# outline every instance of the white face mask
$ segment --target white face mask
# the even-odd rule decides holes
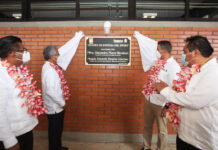
[[[28,51],[24,51],[22,55],[22,60],[18,58],[15,59],[22,61],[24,63],[28,62],[29,60],[30,62],[30,53]],[[19,54],[21,53],[15,52]]]
[[[156,57],[159,59],[161,56],[160,52],[157,50],[156,53]]]

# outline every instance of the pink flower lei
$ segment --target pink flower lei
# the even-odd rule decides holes
[[[181,72],[177,74],[179,78],[178,80],[174,80],[172,89],[173,89],[177,92],[186,92],[186,85],[189,83],[192,76],[197,73],[200,72],[200,65],[196,64],[193,64],[191,68],[187,67],[182,68]],[[170,122],[174,128],[177,128],[180,122],[180,120],[178,116],[178,111],[182,109],[182,107],[174,103],[170,102],[165,105],[166,111],[166,117]]]
[[[155,89],[151,87],[152,83],[157,82],[155,81],[159,81],[158,76],[160,72],[161,69],[163,69],[166,63],[166,61],[164,60],[158,59],[154,64],[149,71],[149,75],[150,74],[145,84],[144,84],[142,93],[145,95],[150,95],[154,93],[155,93]]]
[[[24,103],[23,102],[22,107],[27,106],[28,110],[28,113],[32,115],[37,118],[39,115],[44,114],[47,110],[47,109],[43,104],[43,100],[41,96],[41,91],[36,86],[36,81],[33,81],[33,74],[30,73],[25,65],[22,65],[18,67],[14,66],[10,66],[10,64],[6,61],[8,60],[4,60],[2,61],[1,62],[3,67],[6,67],[6,69],[10,77],[15,81],[16,87],[20,89],[19,97],[24,98],[26,99]]]
[[[69,88],[67,84],[67,82],[64,78],[63,70],[57,65],[56,65],[52,63],[49,64],[55,69],[58,74],[61,81],[61,87],[63,91],[63,95],[66,101],[67,100],[68,100],[70,96],[70,93]]]

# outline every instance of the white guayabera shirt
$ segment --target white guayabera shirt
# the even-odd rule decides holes
[[[42,90],[44,102],[45,106],[49,109],[48,110],[47,114],[53,114],[58,113],[62,111],[64,106],[65,106],[65,101],[61,87],[60,79],[58,74],[54,68],[52,67],[48,61],[46,61],[43,66],[42,71]],[[59,53],[59,56],[57,62],[60,67],[64,70],[66,70],[72,59],[75,54],[76,51],[80,41],[83,37],[84,36],[83,32],[79,31],[81,32],[76,32],[75,36],[60,48],[58,49]]]
[[[218,150],[218,118],[217,120],[218,114],[218,65],[215,58],[206,63],[200,68],[200,72],[193,75],[190,81],[186,86],[186,92],[177,93],[169,87],[164,88],[160,93],[162,95],[167,98],[166,100],[177,104],[183,107],[178,115],[181,121],[179,126],[178,133],[179,138],[188,143],[200,149],[205,150]]]
[[[20,135],[22,135],[32,130],[38,123],[38,119],[36,118],[32,115],[27,112],[28,110],[27,106],[22,106],[22,105],[26,100],[26,98],[22,98],[18,95],[20,92],[20,88],[16,87],[16,83],[15,82],[9,75],[5,67],[2,66],[1,61],[0,64],[0,141],[3,141],[4,147],[7,149],[15,145],[18,141],[16,137]]]

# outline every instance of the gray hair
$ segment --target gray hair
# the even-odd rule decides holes
[[[44,58],[46,60],[48,60],[52,57],[50,56],[55,56],[56,55],[56,51],[54,51],[58,48],[57,47],[56,45],[50,45],[46,47],[43,52]]]

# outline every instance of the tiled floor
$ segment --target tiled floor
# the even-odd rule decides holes
[[[71,141],[63,141],[63,146],[65,146],[69,148],[69,150],[140,150],[142,146],[142,144],[140,143],[86,143]],[[34,143],[34,150],[48,150],[48,143],[47,139],[40,139],[36,137]],[[176,148],[175,144],[169,144],[167,148],[167,150],[176,150]],[[156,146],[154,145],[152,145],[152,150],[155,150]]]

